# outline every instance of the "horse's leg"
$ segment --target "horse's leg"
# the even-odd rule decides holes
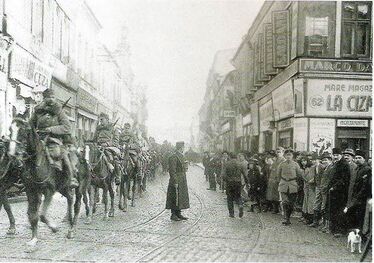
[[[85,222],[85,224],[91,224],[92,222],[92,218],[93,210],[95,203],[95,190],[93,185],[92,184],[89,188],[89,204],[88,215],[86,209],[87,218]]]
[[[137,175],[134,175],[132,189],[131,206],[134,207],[135,207],[135,196],[137,181],[136,183],[137,179]]]
[[[119,205],[118,205],[120,210],[123,210],[124,206],[123,208],[123,202],[124,186],[124,178],[122,177],[124,177],[122,174],[119,187]]]
[[[103,194],[104,210],[104,215],[103,220],[106,220],[108,217],[108,186],[105,186],[103,190]]]
[[[40,206],[41,200],[41,194],[40,194],[35,190],[37,189],[31,189],[26,191],[28,199],[28,212],[27,210],[28,217],[31,227],[32,232],[32,236],[31,240],[26,243],[29,249],[25,252],[32,252],[36,247],[38,239],[38,226],[39,216],[38,211]]]
[[[127,202],[128,202],[129,190],[129,177],[126,175],[125,179],[124,177],[123,193],[123,198],[124,206],[123,211],[126,212],[128,207]]]
[[[113,184],[109,184],[109,193],[111,201],[111,205],[109,213],[109,217],[114,217],[114,207],[115,199],[115,195],[113,187]]]
[[[0,210],[2,205],[3,205],[6,212],[7,213],[10,225],[7,232],[7,235],[13,235],[16,233],[15,220],[10,206],[8,200],[7,196],[5,191],[1,191],[0,196]]]
[[[52,223],[47,217],[47,213],[51,202],[53,197],[53,192],[50,190],[46,190],[46,191],[44,194],[44,200],[42,204],[42,210],[41,208],[40,218],[41,222],[45,223],[52,231],[54,233],[55,233],[59,230],[58,229],[55,223]]]
[[[76,200],[74,206],[74,217],[73,214],[73,207],[74,195],[72,191],[68,190],[67,191],[66,195],[68,206],[68,213],[69,227],[70,227],[68,231],[67,238],[69,239],[73,238],[76,230],[76,222],[79,215],[80,206],[81,200],[81,194],[79,193],[79,189],[76,189]]]

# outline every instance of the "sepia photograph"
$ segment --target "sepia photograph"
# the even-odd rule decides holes
[[[0,0],[0,262],[372,262],[372,66],[373,48],[372,1],[313,0]]]

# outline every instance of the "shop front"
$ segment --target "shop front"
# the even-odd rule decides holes
[[[80,140],[84,139],[88,140],[93,139],[94,133],[95,132],[98,118],[96,113],[97,105],[97,99],[85,90],[79,87],[77,94],[77,122],[76,126],[77,130],[77,136]]]

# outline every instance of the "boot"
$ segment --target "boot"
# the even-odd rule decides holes
[[[65,165],[66,171],[67,177],[68,175],[69,183],[69,187],[73,189],[73,188],[77,188],[79,185],[78,181],[76,178],[76,173],[74,173],[72,166],[70,162],[70,160],[67,153],[65,152],[64,152],[62,158]]]
[[[313,218],[313,222],[307,226],[315,228],[318,227],[319,223],[319,216],[320,212],[318,210],[314,210]]]
[[[179,219],[184,220],[188,220],[188,218],[183,216],[184,215],[182,215],[180,210],[178,210],[176,214]]]
[[[244,211],[243,210],[243,206],[241,206],[243,205],[239,206],[239,218],[242,218],[243,216]]]
[[[286,226],[291,224],[290,220],[291,210],[289,206],[290,205],[284,205],[284,209],[285,217],[284,221],[282,223],[283,225],[287,225]]]
[[[183,220],[179,218],[177,214],[177,211],[174,211],[173,209],[171,217],[169,218],[173,221],[180,221]]]

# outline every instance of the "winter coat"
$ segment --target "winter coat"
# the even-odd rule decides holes
[[[278,157],[271,166],[270,168],[270,172],[267,184],[266,197],[267,200],[272,201],[279,201],[279,196],[278,187],[279,183],[278,170],[280,164],[285,161],[285,158],[283,157]]]
[[[227,183],[235,182],[236,183],[241,183],[242,178],[243,174],[246,178],[247,174],[247,171],[245,167],[238,161],[234,159],[227,161],[223,164],[223,168],[222,172],[223,180]]]
[[[352,196],[351,200],[347,203],[347,207],[350,208],[362,205],[362,206],[366,205],[366,200],[370,197],[371,191],[371,185],[370,185],[372,173],[370,166],[366,163],[362,164],[364,165],[358,165],[356,169],[356,179],[353,185],[352,190]]]
[[[315,199],[316,193],[316,188],[315,179],[316,175],[321,174],[323,171],[323,167],[319,164],[318,164],[304,170],[302,174],[302,177],[304,181],[304,194],[303,205],[302,210],[304,213],[313,214],[314,210],[313,211]],[[318,168],[318,174],[317,171],[317,166]]]
[[[249,195],[253,197],[257,197],[264,198],[266,194],[266,179],[264,175],[262,173],[259,166],[255,165],[253,168],[248,170],[248,174],[249,182],[250,186]]]
[[[104,124],[99,124],[96,129],[96,131],[94,137],[94,142],[95,142],[99,145],[108,146],[112,146],[113,142],[113,128],[111,124],[103,125]]]
[[[347,205],[347,207],[349,202],[350,204],[352,197],[352,195],[353,187],[355,183],[356,176],[357,170],[357,164],[352,161],[352,162],[349,163],[350,171],[350,178],[348,190]]]
[[[170,176],[168,188],[167,192],[166,209],[172,209],[177,210],[186,209],[190,207],[188,189],[186,175],[186,169],[184,155],[178,152],[176,152],[169,157],[169,172]],[[175,184],[178,184],[178,196],[176,195],[176,191]],[[178,204],[176,204],[176,200],[178,197]]]

